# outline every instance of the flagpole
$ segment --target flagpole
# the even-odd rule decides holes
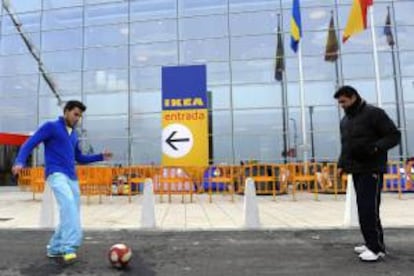
[[[398,89],[401,107],[400,111],[401,111],[402,130],[401,128],[402,135],[402,141],[404,154],[403,158],[405,162],[408,156],[408,140],[407,136],[406,115],[404,102],[404,95],[402,87],[402,81],[400,69],[400,63],[399,56],[394,56],[396,62],[395,71],[395,80],[397,81],[399,89]],[[393,15],[390,20],[391,20],[391,25],[393,26],[395,37],[395,44],[398,49],[398,35],[394,18],[395,18],[395,10],[394,3],[393,1],[391,2]],[[398,67],[397,65],[398,62]]]
[[[303,143],[303,161],[306,165],[306,163],[308,159],[308,145],[307,141],[306,120],[305,102],[304,87],[303,69],[302,60],[302,50],[301,43],[299,43],[298,47],[299,79],[300,96],[301,118],[302,131]]]
[[[373,47],[373,53],[374,61],[376,90],[377,99],[377,103],[378,107],[382,107],[382,98],[381,93],[380,78],[379,67],[378,56],[376,38],[375,32],[374,9],[372,4],[369,9],[371,25],[371,32]]]
[[[288,137],[289,131],[288,120],[287,120],[289,115],[288,111],[287,98],[287,89],[285,80],[286,78],[286,73],[284,69],[282,73],[281,86],[281,93],[282,113],[282,117],[283,123],[282,121],[283,133],[283,141],[284,161],[285,165],[287,163],[288,155],[288,149],[289,141]],[[281,24],[282,18],[280,17],[284,15],[282,15],[278,14],[278,36],[280,33],[280,35],[282,39],[281,43],[284,43],[283,28],[283,24]],[[283,64],[285,64],[285,57],[283,54]]]
[[[387,10],[387,17],[386,24],[385,28],[389,27],[389,34],[386,33],[387,37],[387,41],[391,49],[392,62],[393,70],[393,75],[395,94],[396,107],[397,123],[399,129],[403,128],[402,127],[401,116],[400,104],[404,102],[402,101],[401,101],[398,83],[397,70],[395,52],[395,42],[393,41],[391,27],[391,21],[390,12],[390,8],[388,5]],[[406,142],[405,135],[402,135],[401,143],[399,145],[399,149],[400,161],[404,161],[406,159],[404,151],[404,149]],[[388,37],[388,35],[391,35],[391,38]]]

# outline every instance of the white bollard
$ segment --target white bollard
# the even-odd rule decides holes
[[[244,227],[249,229],[260,228],[261,224],[260,222],[259,213],[256,196],[256,192],[254,180],[250,177],[248,177],[245,182],[244,201]]]
[[[41,206],[40,215],[39,226],[42,228],[52,229],[56,227],[58,223],[59,219],[58,213],[59,214],[57,203],[52,190],[48,184],[46,183],[45,185],[44,192],[42,196],[42,202]]]
[[[153,189],[153,183],[152,179],[148,178],[145,179],[143,196],[142,209],[141,214],[142,212],[141,221],[141,227],[144,228],[155,228],[156,226],[155,213],[155,201]]]
[[[347,187],[346,198],[345,207],[344,222],[344,226],[347,227],[352,227],[359,226],[358,212],[357,209],[356,195],[352,176],[351,174],[348,174],[347,179]]]

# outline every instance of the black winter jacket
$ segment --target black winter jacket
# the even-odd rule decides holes
[[[343,169],[346,173],[386,173],[387,151],[398,144],[402,135],[393,122],[388,116],[383,109],[368,104],[364,101],[359,99],[351,109],[347,111],[340,124],[341,136],[341,152],[338,164],[338,167]]]

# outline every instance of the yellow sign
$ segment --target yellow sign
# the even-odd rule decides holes
[[[208,113],[207,109],[189,109],[185,110],[167,110],[163,111],[162,126],[162,165],[179,166],[204,166],[208,165],[208,160],[209,156],[208,151]]]

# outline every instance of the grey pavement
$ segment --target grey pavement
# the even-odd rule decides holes
[[[379,263],[362,263],[352,251],[353,246],[361,240],[358,230],[306,230],[286,231],[282,230],[262,231],[147,231],[125,230],[86,231],[84,244],[79,251],[79,261],[71,265],[64,265],[59,261],[49,259],[44,255],[45,245],[51,233],[47,231],[19,230],[0,230],[0,275],[30,275],[37,276],[60,275],[169,275],[173,276],[200,275],[232,275],[236,276],[267,275],[334,275],[338,276],[361,275],[413,275],[414,267],[414,229],[385,229],[385,233],[388,255]],[[115,242],[124,242],[133,248],[133,257],[127,270],[117,270],[110,267],[106,257],[108,248]]]
[[[261,229],[253,231],[243,229],[243,196],[238,195],[232,203],[229,196],[215,195],[211,204],[206,195],[195,195],[193,204],[186,198],[183,204],[180,196],[173,197],[172,203],[168,203],[166,196],[162,203],[157,196],[155,206],[156,228],[151,230],[141,229],[142,195],[134,196],[130,204],[125,196],[104,197],[100,205],[97,197],[92,197],[89,204],[82,197],[82,219],[85,232],[84,243],[79,252],[79,261],[72,266],[65,266],[61,262],[48,259],[45,255],[45,246],[51,234],[50,230],[42,229],[39,225],[42,198],[40,194],[32,201],[32,194],[13,188],[0,188],[0,275],[188,275],[375,275],[414,275],[414,194],[404,194],[401,200],[396,193],[384,193],[381,209],[388,254],[381,262],[373,264],[362,263],[352,251],[353,246],[361,242],[361,236],[358,229],[346,229],[343,225],[345,202],[345,196],[341,195],[336,199],[331,195],[319,195],[319,200],[315,202],[313,194],[305,193],[298,194],[296,202],[288,195],[278,196],[275,202],[270,196],[258,196],[257,200],[261,222]],[[111,245],[122,241],[132,247],[134,255],[129,269],[122,271],[112,269],[106,259],[107,251]]]

